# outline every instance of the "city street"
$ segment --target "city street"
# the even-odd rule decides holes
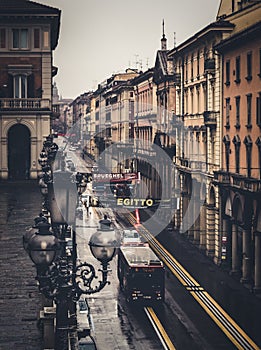
[[[41,348],[41,334],[37,327],[37,319],[41,302],[41,297],[34,279],[35,270],[22,245],[22,236],[28,226],[32,225],[33,219],[39,212],[41,205],[41,198],[37,184],[33,182],[16,183],[10,182],[5,185],[1,184],[1,204],[0,208],[1,218],[1,277],[2,281],[1,296],[1,326],[0,349],[5,350],[11,348],[32,350]],[[111,284],[106,286],[102,292],[86,297],[90,308],[92,332],[96,340],[98,349],[103,350],[105,343],[108,349],[142,349],[159,350],[163,348],[158,337],[142,307],[134,307],[127,303],[119,288],[117,276],[117,261],[116,256],[111,264],[111,270],[109,277]],[[173,255],[201,284],[257,344],[261,344],[258,322],[261,309],[261,301],[247,289],[211,262],[186,241],[173,232],[166,231],[158,237],[162,244],[166,244]],[[166,276],[166,300],[164,305],[153,309],[176,349],[232,349],[236,348],[174,276],[167,269]],[[89,216],[84,210],[83,220],[77,219],[76,233],[79,258],[92,263],[98,268],[99,264],[90,255],[88,243],[90,235],[97,229],[98,221],[105,212],[109,214],[118,230],[125,224],[116,222],[110,209],[98,208],[91,208]]]

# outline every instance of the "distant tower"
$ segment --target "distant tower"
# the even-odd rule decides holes
[[[57,82],[54,82],[53,87],[53,104],[56,104],[58,102],[59,98],[58,89],[56,83]]]
[[[161,50],[167,50],[167,40],[165,36],[164,29],[164,20],[163,18],[162,25],[163,31],[162,35],[161,44]]]

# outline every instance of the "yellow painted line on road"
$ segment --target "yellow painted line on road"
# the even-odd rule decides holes
[[[150,316],[153,321],[154,325],[157,327],[157,331],[159,332],[160,337],[164,342],[167,347],[168,350],[176,350],[168,335],[165,330],[160,321],[156,315],[152,307],[148,307],[144,309],[147,310]],[[164,347],[166,348],[165,345]]]
[[[226,335],[235,346],[240,350],[245,350],[247,348],[237,340],[237,338],[242,338],[242,343],[247,342],[249,345],[247,349],[259,350],[260,349],[244,331],[240,327],[226,312],[200,285],[183,267],[158,241],[142,224],[134,224],[137,230],[140,226],[145,233],[141,232],[140,233],[144,238],[148,240],[151,247],[160,257],[165,263],[168,267],[181,283],[202,307],[212,319]],[[211,310],[211,309],[203,299],[206,298],[209,303],[220,312],[221,315],[224,319],[223,323],[215,314],[215,310]],[[176,265],[182,274],[173,267],[172,264]],[[239,335],[234,332],[233,333],[233,329],[229,330],[229,328],[233,328],[237,331]],[[168,257],[165,257],[162,253],[163,252]],[[200,298],[201,295],[205,298]],[[166,260],[169,259],[170,261]]]

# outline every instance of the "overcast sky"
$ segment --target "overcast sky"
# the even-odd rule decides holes
[[[58,73],[55,78],[60,94],[64,98],[74,98],[83,92],[96,89],[97,84],[110,77],[113,73],[125,71],[128,67],[142,69],[144,71],[154,65],[157,50],[160,49],[160,41],[162,34],[162,18],[165,22],[165,33],[168,40],[167,45],[170,50],[174,45],[174,32],[176,32],[176,44],[178,45],[204,27],[215,20],[219,6],[220,0],[133,0],[129,1],[123,0],[33,0],[43,4],[62,9],[59,43],[54,53],[54,65],[58,67]]]

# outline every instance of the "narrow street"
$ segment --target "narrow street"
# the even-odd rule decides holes
[[[1,321],[0,349],[37,350],[42,348],[41,333],[37,326],[37,321],[41,305],[41,299],[35,279],[35,270],[29,258],[23,249],[22,236],[27,228],[33,224],[33,218],[39,214],[41,207],[41,197],[38,186],[35,182],[9,182],[1,185],[0,216],[1,238],[0,242],[1,256],[1,278],[2,282],[0,311],[2,316]],[[109,283],[101,292],[87,297],[91,319],[91,331],[96,341],[98,350],[103,350],[105,345],[108,349],[123,350],[127,349],[140,350],[144,349],[161,350],[163,347],[143,308],[134,306],[127,303],[124,296],[120,290],[117,275],[117,255],[110,264]],[[211,295],[219,304],[238,324],[256,344],[261,344],[261,338],[259,330],[259,324],[261,309],[261,300],[214,264],[187,241],[176,233],[166,230],[160,234],[157,238],[184,267]],[[170,271],[166,268],[166,301],[161,307],[153,307],[155,313],[160,321],[175,348],[180,350],[193,349],[219,350],[223,349],[232,350],[236,348],[222,331],[196,302]],[[81,261],[87,261],[95,265],[98,271],[99,264],[91,255],[88,244],[90,235],[97,229],[98,221],[104,213],[107,213],[114,223],[115,227],[120,230],[124,224],[116,221],[111,210],[103,208],[90,208],[89,216],[85,210],[82,219],[77,219],[76,227],[78,256]]]

